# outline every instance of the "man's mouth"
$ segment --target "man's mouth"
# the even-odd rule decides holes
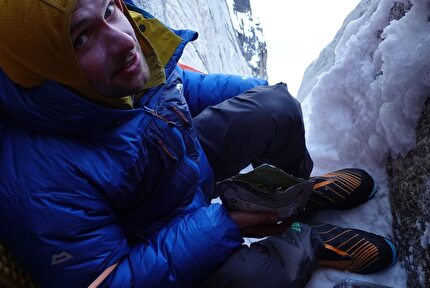
[[[118,70],[115,74],[115,76],[122,76],[120,75],[130,76],[138,71],[140,62],[140,58],[139,58],[137,53],[135,52],[131,52],[127,57],[125,63],[125,65]]]

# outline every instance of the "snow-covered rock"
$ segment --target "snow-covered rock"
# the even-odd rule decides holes
[[[256,76],[267,79],[266,66],[266,49],[259,22],[253,18],[248,0],[210,0],[206,1],[192,0],[153,0],[149,1],[135,0],[137,4],[155,16],[168,26],[177,29],[189,29],[199,32],[199,38],[188,45],[181,60],[182,62],[207,73],[224,73],[237,74],[245,76]]]
[[[341,225],[359,228],[393,238],[398,245],[400,260],[396,267],[374,275],[351,277],[396,287],[430,287],[430,251],[428,247],[430,215],[428,211],[430,204],[429,176],[430,172],[430,100],[425,104],[430,94],[430,0],[363,0],[349,15],[333,41],[321,53],[319,58],[306,70],[298,97],[302,100],[307,131],[307,142],[316,165],[316,173],[348,166],[362,167],[370,171],[381,188],[375,198],[352,210],[337,214],[326,212],[319,215],[319,219]],[[308,287],[317,287],[321,281],[332,283],[345,275],[327,270],[315,274]]]
[[[238,37],[239,45],[242,49],[242,53],[250,66],[255,76],[267,78],[267,68],[266,70],[267,53],[266,44],[263,36],[263,32],[259,22],[253,17],[249,0],[227,0],[227,2],[234,28]]]

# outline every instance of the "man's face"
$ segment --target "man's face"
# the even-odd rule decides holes
[[[128,96],[141,91],[144,85],[149,80],[149,70],[147,62],[143,54],[133,29],[131,25],[125,16],[115,3],[117,1],[107,0],[77,0],[76,6],[71,19],[71,36],[75,52],[82,68],[86,76],[97,91],[107,98]]]

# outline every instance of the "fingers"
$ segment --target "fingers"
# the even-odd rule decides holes
[[[229,211],[229,214],[232,219],[238,226],[241,232],[242,236],[247,237],[251,237],[258,238],[275,235],[279,235],[288,229],[296,217],[296,216],[289,217],[281,222],[278,221],[278,216],[273,213],[260,213],[241,211]]]

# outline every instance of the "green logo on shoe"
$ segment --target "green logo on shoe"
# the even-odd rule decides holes
[[[300,232],[302,231],[301,226],[299,222],[293,222],[291,225],[290,229],[296,231],[296,232]]]

